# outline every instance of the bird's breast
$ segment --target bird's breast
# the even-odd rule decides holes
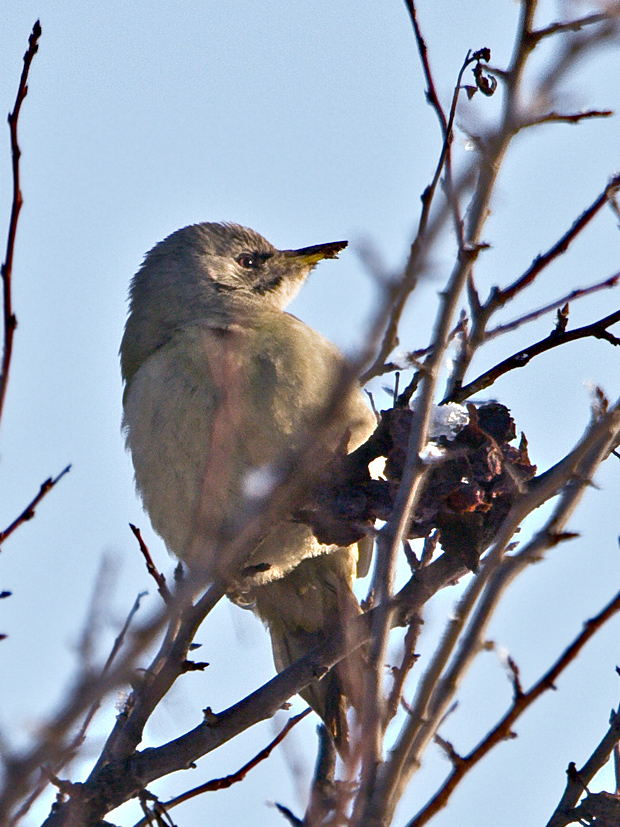
[[[143,363],[127,387],[124,416],[127,444],[133,458],[137,486],[155,528],[172,552],[191,565],[196,561],[207,567],[217,560],[222,538],[234,534],[235,524],[248,508],[248,498],[253,496],[251,481],[269,478],[269,474],[307,441],[319,415],[332,393],[340,362],[336,349],[320,335],[286,313],[272,313],[258,319],[254,325],[231,325],[225,328],[195,325],[179,332]],[[298,557],[318,553],[319,547],[307,528],[291,525],[290,532],[279,530],[275,546],[263,545],[262,554],[276,577],[300,561]],[[357,401],[337,429],[339,438],[345,429],[367,431],[368,408]],[[287,548],[287,535],[296,548]]]

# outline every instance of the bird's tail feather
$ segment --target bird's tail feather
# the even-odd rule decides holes
[[[362,612],[351,588],[356,568],[356,553],[354,548],[344,548],[333,552],[306,559],[284,577],[257,588],[254,593],[257,611],[268,627],[270,632],[276,668],[281,671],[311,651],[326,640],[338,629],[346,634],[347,623]],[[357,650],[322,677],[305,688],[300,694],[323,720],[341,754],[347,754],[349,739],[347,713],[349,704],[360,709],[364,666],[363,654]]]

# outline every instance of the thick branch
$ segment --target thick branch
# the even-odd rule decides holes
[[[96,824],[108,812],[136,795],[150,783],[160,777],[190,766],[202,756],[214,750],[251,726],[274,715],[286,701],[369,639],[373,612],[361,617],[342,635],[336,636],[279,674],[258,690],[219,714],[209,713],[206,720],[193,730],[162,746],[100,762],[98,768],[84,784],[72,785],[72,798],[54,810],[45,822],[45,827],[69,827],[78,814],[84,825]],[[438,591],[465,573],[466,569],[460,562],[443,555],[414,577],[394,599],[394,621],[401,623],[414,614]]]
[[[291,718],[277,736],[254,757],[234,773],[224,777],[210,780],[164,803],[158,805],[166,811],[202,794],[228,788],[244,780],[248,773],[260,763],[268,758],[273,750],[281,743],[291,730],[298,723],[310,713],[312,709],[308,708],[301,713]],[[148,827],[152,821],[152,817],[147,815],[133,826],[136,827]]]

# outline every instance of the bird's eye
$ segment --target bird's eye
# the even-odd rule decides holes
[[[260,258],[257,254],[253,253],[246,253],[248,252],[239,254],[236,260],[243,268],[250,269],[256,269],[260,264]]]

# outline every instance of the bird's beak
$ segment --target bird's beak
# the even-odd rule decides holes
[[[295,250],[286,250],[282,252],[285,257],[296,258],[309,265],[315,264],[322,259],[334,258],[338,258],[338,253],[348,245],[348,241],[340,241],[329,243],[321,244]]]

